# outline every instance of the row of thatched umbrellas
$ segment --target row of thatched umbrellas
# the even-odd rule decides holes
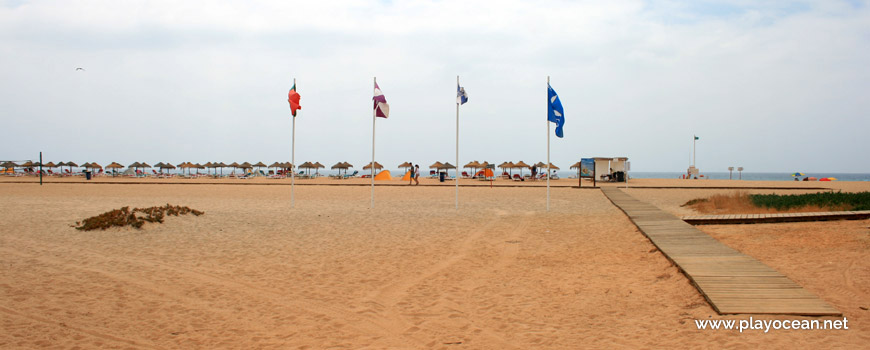
[[[247,162],[226,164],[222,162],[208,162],[204,164],[184,162],[176,166],[169,163],[160,162],[152,166],[144,162],[135,162],[128,165],[127,168],[139,169],[144,168],[156,168],[162,171],[168,169],[193,169],[214,169],[222,173],[223,168],[243,169],[264,168],[291,169],[295,167],[288,162],[276,162],[268,166],[261,162],[254,164]],[[41,166],[51,168],[69,166],[71,171],[72,167],[82,167],[88,169],[103,169],[101,165],[95,162],[79,165],[73,162],[61,162],[57,163],[49,162]],[[522,169],[532,167],[522,161],[514,163],[509,161],[501,163],[496,167],[509,171],[513,169]],[[29,161],[21,164],[17,164],[13,162],[4,162],[0,167],[7,168],[27,168],[39,166],[38,162]],[[481,163],[475,160],[466,164],[464,168],[478,169],[491,168],[492,164],[485,161]],[[299,165],[298,169],[313,169],[317,171],[325,166],[319,162],[306,162]],[[448,162],[436,162],[428,168],[440,170],[455,169],[456,167]],[[338,162],[330,168],[334,169],[346,171],[354,166],[347,162]],[[125,167],[117,162],[113,162],[104,168],[111,169],[121,169]],[[397,167],[408,169],[414,165],[405,161]],[[547,167],[545,163],[541,162],[534,165],[540,169]],[[375,162],[375,169],[379,170],[384,168],[380,163]],[[572,169],[581,167],[579,161],[570,167]],[[555,171],[561,169],[551,163],[549,167]],[[371,163],[362,168],[366,170],[371,169]]]

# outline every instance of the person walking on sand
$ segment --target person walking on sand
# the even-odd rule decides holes
[[[414,166],[412,165],[410,168],[410,173],[409,184],[410,186],[415,179],[415,177],[416,171]],[[408,164],[411,164],[409,161]]]
[[[537,169],[536,165],[532,165],[531,168],[531,180],[536,180],[537,170]]]
[[[414,166],[414,172],[412,173],[412,177],[415,182],[415,185],[419,185],[419,172],[420,174],[419,164],[418,164]]]

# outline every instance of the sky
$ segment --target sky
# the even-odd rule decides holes
[[[511,0],[489,1],[34,1],[0,0],[0,124],[4,137],[0,160],[30,160],[43,151],[46,161],[109,162],[273,162],[290,160],[292,123],[286,95],[295,78],[303,107],[296,119],[296,162],[318,161],[328,166],[344,160],[360,168],[372,158],[372,97],[374,76],[390,105],[390,118],[376,120],[376,160],[390,168],[407,161],[426,167],[436,161],[455,163],[457,75],[470,100],[459,108],[460,162],[547,161],[547,77],[565,109],[564,138],[557,138],[550,127],[550,161],[564,169],[585,157],[630,157],[632,171],[685,171],[692,161],[693,135],[698,135],[696,163],[702,172],[720,172],[739,165],[749,172],[870,172],[870,117],[870,7],[868,1],[527,1]]]

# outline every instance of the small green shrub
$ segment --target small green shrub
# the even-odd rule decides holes
[[[834,208],[845,208],[842,210],[870,210],[870,192],[847,193],[839,192],[820,192],[820,193],[788,195],[766,194],[756,194],[750,195],[750,199],[755,206],[768,208],[772,208],[778,210],[786,210],[813,205],[821,207]]]

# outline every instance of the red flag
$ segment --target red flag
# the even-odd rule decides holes
[[[301,97],[296,90],[295,83],[288,93],[288,100],[293,117],[295,117],[297,113],[297,110],[301,109],[300,101]]]

